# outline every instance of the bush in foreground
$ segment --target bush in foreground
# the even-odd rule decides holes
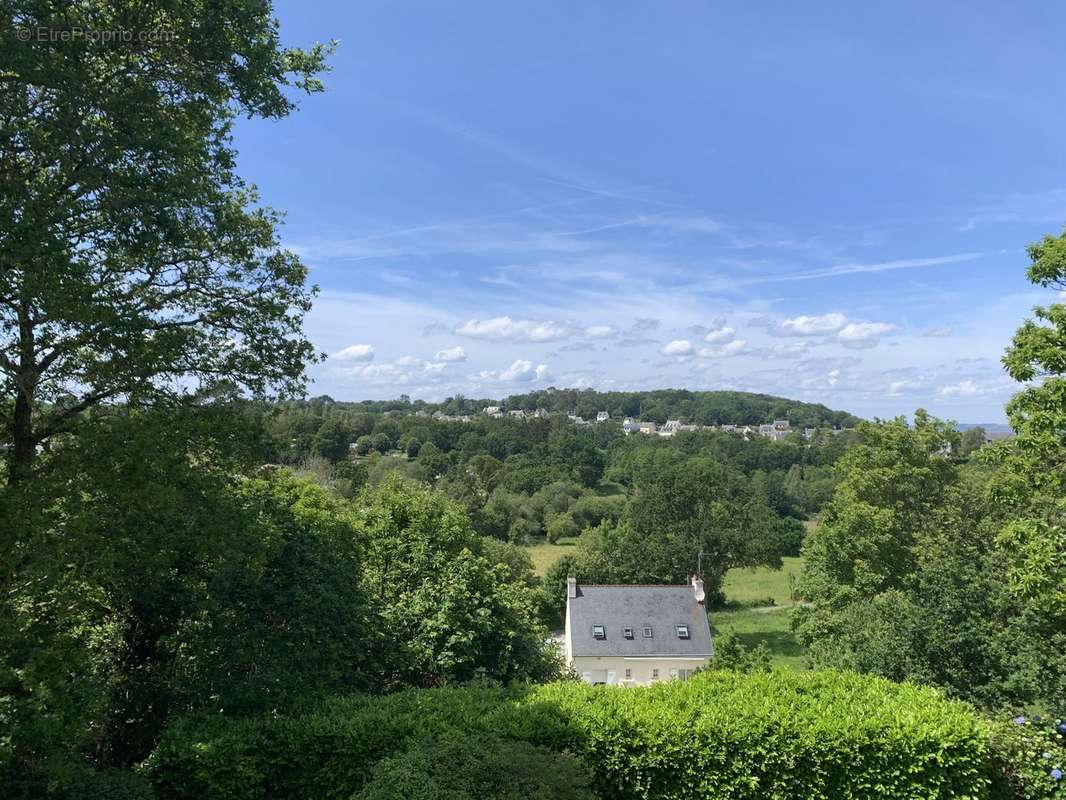
[[[569,683],[520,688],[471,687],[402,692],[383,697],[352,696],[334,699],[305,714],[240,719],[189,717],[170,729],[145,768],[161,798],[350,798],[362,791],[372,798],[384,775],[404,773],[410,780],[425,781],[436,769],[420,742],[454,738],[471,743],[524,742],[536,748],[579,757],[593,774],[593,788],[601,798],[780,798],[989,797],[996,777],[986,726],[965,704],[946,700],[933,690],[840,672],[741,674],[711,671],[685,683],[672,683],[638,691]]]

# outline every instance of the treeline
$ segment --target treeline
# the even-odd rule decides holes
[[[598,412],[607,411],[616,421],[626,417],[662,424],[670,419],[679,419],[687,423],[705,425],[755,425],[785,418],[796,428],[815,427],[841,428],[854,427],[859,418],[846,412],[832,410],[825,406],[762,394],[732,391],[693,391],[682,389],[667,389],[627,392],[600,392],[590,389],[567,389],[548,388],[533,392],[509,396],[503,399],[473,399],[458,395],[437,403],[411,399],[404,395],[395,400],[351,402],[338,402],[327,396],[312,399],[299,406],[337,405],[348,411],[376,414],[387,413],[439,412],[449,415],[473,415],[495,405],[505,411],[520,410],[531,412],[542,409],[550,413],[575,414],[586,419],[593,418]]]

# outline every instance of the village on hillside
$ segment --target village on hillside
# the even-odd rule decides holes
[[[640,421],[628,416],[619,420],[606,411],[599,411],[593,421],[571,412],[566,415],[569,421],[578,426],[598,424],[621,423],[622,430],[627,435],[634,433],[659,436],[667,438],[681,432],[714,431],[733,433],[748,438],[753,435],[758,435],[777,441],[787,438],[791,434],[800,433],[809,440],[821,429],[835,435],[855,430],[851,428],[823,428],[806,427],[802,429],[792,428],[789,420],[777,420],[755,426],[726,424],[718,425],[702,425],[686,423],[679,419],[669,420],[660,425],[653,421]],[[553,415],[542,407],[531,412],[519,409],[505,410],[499,406],[487,406],[481,411],[482,415],[496,419],[510,418],[518,420],[545,419]],[[420,409],[414,415],[445,422],[472,422],[476,415],[450,415],[441,411],[429,412]]]

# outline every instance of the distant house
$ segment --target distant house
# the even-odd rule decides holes
[[[538,407],[535,412],[535,416],[538,418],[545,419],[549,417],[549,413],[546,409],[542,407]]]
[[[499,418],[503,416],[501,409],[497,406],[488,406],[484,409],[484,413],[488,416],[496,418]]]
[[[512,418],[521,419],[525,419],[526,415],[525,411],[521,410],[512,410],[508,412]]]
[[[639,423],[630,417],[626,417],[623,422],[622,427],[623,433],[626,435],[639,431]]]
[[[605,411],[601,411],[597,413],[596,420],[597,423],[609,421],[610,417],[609,412]]]
[[[638,425],[638,429],[640,433],[649,435],[657,433],[657,426],[655,422],[640,422]]]
[[[686,680],[697,668],[706,665],[715,654],[707,616],[703,582],[695,578],[687,585],[604,585],[578,584],[575,578],[568,578],[564,646],[566,663],[587,683],[629,686],[643,686],[674,679]]]
[[[679,430],[681,426],[681,420],[668,420],[658,432],[660,436],[671,436]]]

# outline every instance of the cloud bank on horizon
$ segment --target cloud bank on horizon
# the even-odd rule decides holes
[[[618,390],[672,387],[757,391],[817,402],[868,416],[892,416],[921,408],[966,422],[1001,422],[1003,403],[1016,390],[998,361],[1013,332],[1032,307],[1058,298],[1025,282],[1025,244],[1066,224],[1066,165],[1059,136],[1066,113],[1046,103],[1066,62],[1049,20],[1038,25],[1004,9],[964,16],[913,4],[927,24],[914,28],[900,8],[782,8],[769,20],[752,8],[627,10],[593,4],[580,16],[562,1],[524,7],[474,2],[452,9],[426,7],[414,16],[391,4],[371,4],[357,13],[339,2],[310,16],[294,1],[279,4],[283,32],[295,42],[338,37],[342,42],[324,95],[308,99],[282,129],[294,145],[277,158],[278,129],[242,123],[236,131],[243,169],[271,204],[288,212],[284,244],[301,255],[322,291],[306,323],[311,339],[330,358],[313,368],[313,391],[344,399],[505,395],[548,386]],[[1066,7],[1046,13],[1066,26]]]

